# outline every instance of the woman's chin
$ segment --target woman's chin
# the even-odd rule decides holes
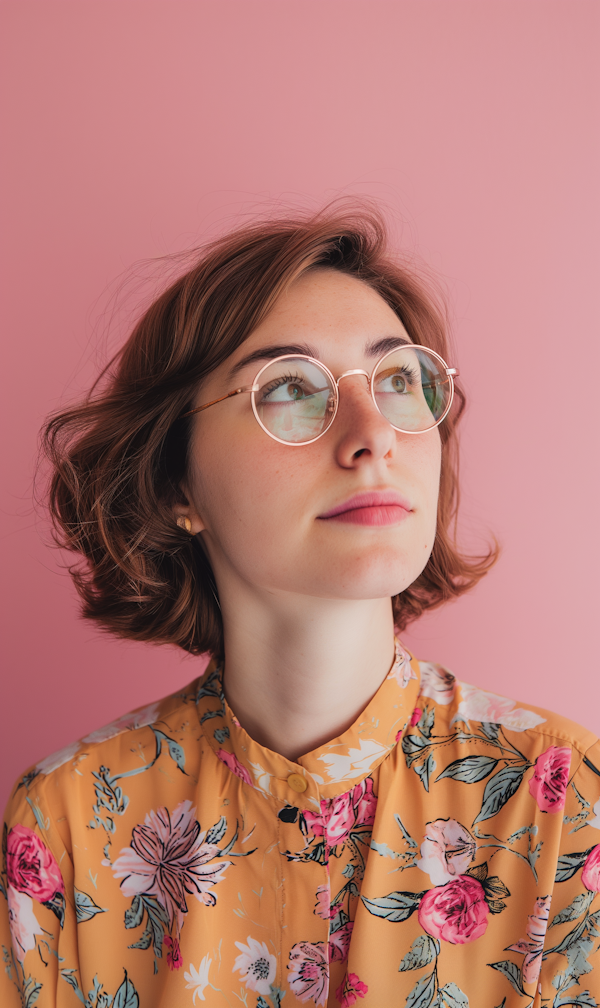
[[[330,566],[322,571],[320,577],[307,579],[299,593],[323,598],[357,600],[362,600],[392,597],[406,590],[416,580],[426,563],[418,567],[400,562],[378,565],[366,561],[362,564],[354,562],[350,565]]]

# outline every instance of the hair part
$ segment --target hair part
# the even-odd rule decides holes
[[[268,314],[281,294],[299,277],[314,267],[330,267],[368,283],[397,314],[412,340],[449,359],[445,312],[429,281],[391,255],[383,218],[373,206],[330,206],[316,214],[255,221],[197,250],[196,264],[159,296],[136,324],[128,340],[109,365],[84,402],[50,417],[43,432],[43,446],[52,466],[49,502],[56,543],[78,555],[70,570],[83,603],[82,615],[121,638],[177,645],[191,653],[223,656],[223,629],[212,569],[201,545],[176,525],[172,505],[181,498],[180,485],[186,474],[191,418],[181,419],[203,380],[235,351]],[[458,382],[452,411],[440,426],[442,457],[436,540],[426,567],[413,584],[393,599],[394,618],[400,631],[423,613],[471,590],[497,559],[498,547],[494,544],[484,556],[465,556],[456,543],[456,522],[459,502],[457,425],[466,403]]]

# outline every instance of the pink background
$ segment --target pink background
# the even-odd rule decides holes
[[[47,526],[31,505],[37,431],[45,414],[80,393],[124,324],[122,311],[105,335],[116,279],[135,262],[186,247],[233,224],[238,214],[273,198],[312,206],[343,193],[367,193],[385,200],[404,247],[423,256],[445,279],[453,306],[460,367],[472,402],[464,427],[465,530],[474,537],[493,529],[505,548],[499,565],[471,596],[420,623],[406,639],[422,657],[440,660],[469,682],[562,712],[598,732],[600,719],[596,631],[598,620],[597,492],[598,342],[598,0],[194,0],[71,2],[3,3],[3,133],[9,156],[1,193],[7,219],[1,404],[5,455],[1,495],[3,604],[2,796],[25,766],[123,712],[178,688],[198,674],[199,662],[171,650],[111,641],[78,619],[71,583],[47,544]]]

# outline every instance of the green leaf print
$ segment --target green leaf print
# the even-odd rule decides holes
[[[570,932],[565,936],[559,944],[552,948],[546,949],[543,954],[543,960],[553,953],[559,953],[566,954],[569,947],[577,943],[584,933],[587,926],[587,919],[585,918]]]
[[[415,760],[419,758],[423,753],[424,748],[430,745],[430,741],[426,738],[420,735],[415,735],[411,734],[403,737],[401,743],[403,752],[405,756],[407,766],[410,767]]]
[[[436,976],[434,972],[421,978],[410,992],[406,1001],[406,1008],[428,1008],[432,1003],[435,994]]]
[[[414,767],[415,771],[421,779],[424,787],[427,792],[429,791],[429,783],[431,775],[436,767],[436,763],[432,753],[429,753],[425,761],[419,766]]]
[[[438,1005],[442,1008],[469,1008],[469,1001],[467,996],[454,982],[450,982],[440,989],[436,1001],[436,1008]]]
[[[592,891],[580,894],[575,897],[571,904],[556,914],[550,924],[550,927],[563,923],[576,920],[583,912],[587,911],[595,895]]]
[[[482,780],[490,774],[498,764],[499,760],[485,755],[474,755],[455,760],[446,767],[436,778],[436,782],[445,778],[449,778],[467,783],[476,783]]]
[[[153,929],[150,919],[142,935],[138,941],[128,946],[129,948],[145,950],[149,948],[153,938]]]
[[[557,859],[557,869],[555,878],[555,882],[561,882],[570,879],[583,865],[592,848],[586,850],[581,852],[575,852],[561,856]]]
[[[153,943],[154,953],[157,958],[162,958],[162,946],[168,920],[165,910],[154,898],[147,895],[135,895],[132,900],[132,904],[125,912],[125,927],[129,929],[137,927],[141,924],[146,911],[147,915],[146,928],[138,941],[128,946],[129,948],[146,949]]]
[[[503,974],[509,981],[515,990],[520,994],[525,995],[526,993],[523,988],[521,978],[521,971],[513,962],[507,961],[499,961],[499,962],[487,964],[487,965]]]
[[[411,848],[419,849],[416,842],[409,834],[403,824],[398,814],[394,812],[394,818],[402,834],[404,839]]]
[[[125,910],[124,918],[125,926],[127,929],[138,927],[142,922],[144,911],[144,906],[140,895],[137,894],[133,897],[131,906]]]
[[[362,901],[369,912],[374,915],[395,922],[400,922],[409,918],[417,908],[426,891],[416,893],[399,891],[391,893],[387,896],[371,900],[361,895]]]
[[[171,757],[175,762],[180,770],[185,774],[185,752],[182,746],[176,740],[172,739],[156,728],[153,728],[157,744],[157,749],[155,758],[153,762],[156,762],[161,752],[163,742],[166,743]],[[121,776],[127,776],[126,773]],[[151,763],[146,766],[151,766]]]
[[[435,707],[430,708],[426,707],[423,712],[417,724],[417,726],[424,735],[429,739],[435,720]]]
[[[439,943],[434,939],[428,935],[420,935],[412,944],[411,949],[405,956],[398,968],[400,972],[405,971],[422,968],[435,960],[440,950]]]
[[[23,988],[22,1000],[23,1008],[31,1008],[37,1001],[43,985],[35,980],[33,977],[29,976],[25,981]]]
[[[227,829],[227,819],[223,815],[216,824],[208,830],[205,840],[206,844],[217,844],[225,834]]]
[[[43,905],[52,911],[58,919],[61,929],[64,925],[65,913],[65,896],[60,892],[56,892],[49,900],[43,901],[42,905]]]
[[[90,920],[97,914],[107,912],[106,909],[99,907],[88,894],[75,889],[74,892],[75,899],[76,917],[77,923],[81,923]]]
[[[117,991],[114,997],[112,1008],[139,1008],[139,998],[136,990],[134,986],[127,976],[127,972],[125,970],[125,977],[123,982]]]
[[[568,996],[554,999],[553,1008],[576,1008],[597,1008],[597,1002],[588,991],[584,991],[574,997]]]
[[[500,724],[492,722],[481,722],[480,726],[481,730],[485,737],[491,741],[497,741],[499,736]]]
[[[588,920],[588,929],[590,934],[596,937],[600,935],[600,911],[596,911],[595,913],[589,915]],[[595,893],[591,895],[595,897]]]
[[[592,939],[588,938],[580,938],[565,949],[565,955],[567,956],[569,973],[574,977],[578,978],[583,975],[591,972],[593,968],[591,963],[588,961],[588,957],[594,949],[594,943]]]
[[[85,999],[79,985],[75,969],[62,969],[61,974],[62,978],[71,986],[80,1001],[85,1004]]]
[[[520,766],[508,765],[497,773],[487,782],[484,792],[481,809],[473,824],[493,817],[519,789],[525,772],[529,768],[528,763]]]

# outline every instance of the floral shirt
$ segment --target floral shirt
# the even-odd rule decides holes
[[[398,644],[394,666],[367,708],[348,731],[293,763],[251,740],[225,701],[219,669],[212,666],[186,689],[108,725],[42,761],[18,781],[7,811],[0,903],[0,939],[4,962],[0,977],[2,1007],[77,1008],[183,1008],[205,1002],[211,1007],[290,1008],[295,1005],[433,1008],[516,1008],[600,1005],[600,743],[590,732],[556,715],[460,683],[442,666],[416,661]]]

